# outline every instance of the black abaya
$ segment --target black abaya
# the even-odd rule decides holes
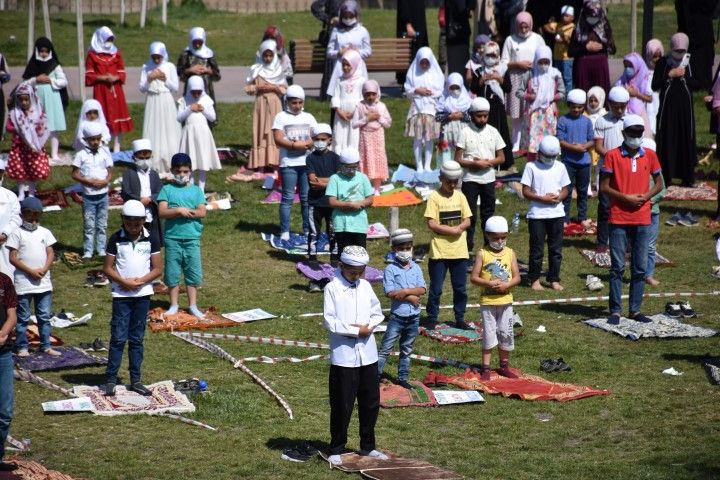
[[[450,74],[456,72],[462,74],[465,70],[465,66],[470,57],[470,38],[471,34],[470,21],[470,17],[477,5],[477,0],[445,0],[445,4],[447,47],[448,71]]]
[[[477,96],[486,98],[490,105],[490,109],[488,123],[498,130],[505,144],[503,151],[504,155],[504,161],[500,168],[502,170],[507,170],[514,165],[514,157],[512,151],[512,145],[505,107],[503,100],[491,88],[486,85],[480,85],[479,79],[479,75],[477,71],[473,74],[470,86],[470,91]]]
[[[412,55],[412,59],[420,48],[429,45],[426,16],[425,0],[398,0],[397,5],[396,28],[396,34],[397,38],[404,38],[407,34],[407,24],[411,24],[416,33],[416,40],[413,46]],[[402,85],[405,81],[406,72],[398,72],[396,76],[398,83]]]

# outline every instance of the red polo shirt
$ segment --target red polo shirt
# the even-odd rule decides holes
[[[624,147],[620,146],[606,153],[602,171],[610,176],[610,187],[624,194],[646,194],[650,189],[650,177],[661,173],[661,167],[656,154],[652,150],[640,148],[636,154],[631,157]],[[610,204],[609,223],[623,225],[649,225],[651,221],[651,201],[646,201],[639,209],[610,198]]]

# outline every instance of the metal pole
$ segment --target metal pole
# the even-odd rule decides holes
[[[630,39],[630,52],[636,52],[637,36],[637,0],[632,0],[631,4]]]
[[[35,25],[35,0],[28,0],[28,35],[27,50],[27,54],[26,58],[31,58],[34,53],[34,45],[35,35],[34,31]]]
[[[120,25],[125,25],[125,0],[121,0],[120,5]]]
[[[85,84],[84,80],[85,72],[84,43],[83,38],[84,38],[83,29],[83,4],[82,0],[75,0],[76,14],[77,35],[78,57],[78,73],[79,91],[80,99],[84,102],[86,97],[85,90]]]
[[[167,6],[168,0],[161,0],[162,6],[162,21],[163,25],[167,25]]]
[[[145,26],[146,18],[147,4],[147,0],[142,0],[141,3],[141,9],[140,24],[140,28],[144,28]]]
[[[654,0],[644,0],[643,13],[643,46],[646,45],[649,40],[653,38],[653,28],[654,6]]]
[[[48,39],[52,40],[49,11],[48,4],[48,0],[42,0],[42,4],[44,21],[45,35]]]

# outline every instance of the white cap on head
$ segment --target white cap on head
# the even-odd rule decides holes
[[[408,229],[403,228],[399,228],[392,232],[391,237],[391,242],[392,246],[414,241],[413,240],[413,236],[412,232]]]
[[[348,246],[343,249],[341,254],[340,261],[344,264],[350,266],[366,266],[369,262],[369,256],[365,248],[358,246]]]
[[[146,217],[146,212],[145,207],[140,201],[136,200],[129,200],[125,202],[122,208],[122,216],[129,217]]]
[[[83,138],[88,138],[102,135],[103,131],[102,124],[99,122],[84,122],[83,126],[82,131]]]
[[[360,160],[360,156],[358,150],[353,148],[349,148],[339,153],[341,164],[357,164]]]
[[[610,91],[608,97],[609,101],[619,103],[625,103],[629,102],[630,98],[629,92],[625,88],[621,86],[614,86]]]
[[[453,160],[447,160],[442,163],[440,170],[441,175],[445,178],[451,180],[459,180],[463,176],[464,172],[462,168],[459,163]]]
[[[658,150],[657,149],[657,148],[655,140],[646,137],[642,139],[642,142],[641,147],[644,149],[648,149],[654,151]]]
[[[472,100],[469,110],[471,112],[490,112],[490,105],[488,100],[483,97],[477,97]]]
[[[639,115],[633,114],[628,114],[623,117],[623,129],[640,126],[644,128],[644,123],[643,119]]]
[[[132,141],[132,149],[133,153],[146,150],[148,151],[152,151],[152,145],[150,140],[145,138],[140,139]]]
[[[541,141],[539,148],[539,152],[545,156],[554,157],[561,154],[561,148],[559,140],[555,136],[547,135]]]
[[[286,99],[294,98],[298,98],[304,100],[305,98],[305,90],[299,85],[296,84],[289,86],[286,92]]]
[[[561,8],[561,15],[569,15],[574,16],[575,12],[574,11],[574,7],[569,5],[566,5]]]
[[[319,123],[314,127],[312,129],[312,137],[316,136],[320,134],[326,134],[332,136],[332,129],[329,124],[325,123]]]
[[[573,89],[568,93],[567,98],[567,102],[580,105],[585,105],[587,100],[587,96],[585,91],[581,89]]]
[[[508,233],[508,222],[504,217],[500,216],[491,216],[487,221],[485,225],[485,232],[490,233]]]

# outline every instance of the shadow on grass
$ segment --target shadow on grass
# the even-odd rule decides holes
[[[249,222],[247,221],[241,220],[235,225],[235,229],[244,232],[254,232],[259,234],[264,233],[272,233],[278,230],[278,226],[277,222],[273,223],[268,222],[264,223]]]
[[[104,373],[91,373],[66,373],[61,375],[61,378],[65,381],[73,385],[88,385],[92,386],[103,385],[106,383],[106,377]]]
[[[563,248],[569,247],[590,248],[594,248],[596,244],[594,237],[563,237]]]
[[[603,306],[597,305],[596,306],[577,304],[544,304],[539,306],[540,310],[571,316],[582,316],[581,320],[578,320],[579,322],[587,319],[603,317],[605,314],[606,306],[602,305]]]
[[[292,438],[282,437],[275,437],[267,440],[266,445],[269,449],[282,451],[288,448],[300,446],[305,443],[311,445],[317,449],[326,451],[329,449],[329,445],[326,441],[317,439]]]

